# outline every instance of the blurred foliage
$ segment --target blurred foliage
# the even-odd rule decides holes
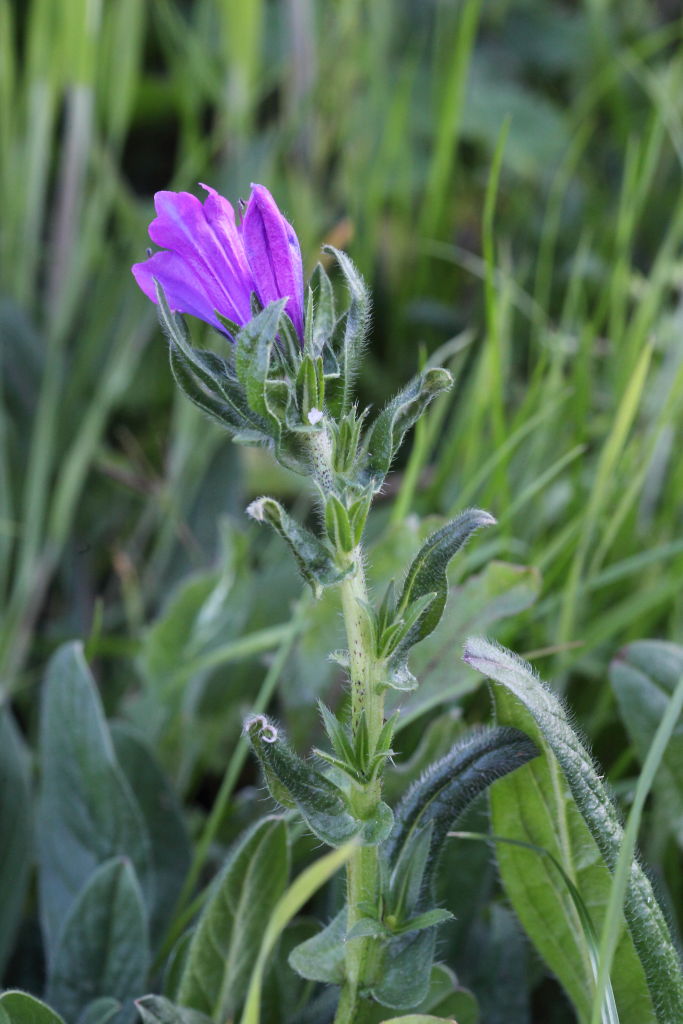
[[[621,645],[648,636],[677,641],[683,634],[683,464],[678,457],[683,426],[683,116],[683,25],[677,3],[442,0],[116,0],[0,0],[0,681],[14,713],[2,720],[3,744],[19,799],[0,812],[16,821],[15,863],[25,861],[31,830],[25,814],[38,721],[38,689],[48,657],[60,641],[82,637],[108,714],[126,721],[114,735],[120,759],[158,757],[183,799],[191,835],[206,840],[202,879],[218,866],[237,832],[264,812],[239,734],[243,714],[268,701],[300,745],[318,728],[313,698],[344,701],[343,676],[324,656],[340,642],[341,625],[329,602],[299,601],[301,585],[276,539],[266,539],[242,514],[248,500],[267,490],[305,516],[312,506],[300,482],[258,454],[235,449],[172,388],[164,341],[127,268],[144,254],[153,191],[208,181],[232,199],[247,193],[250,180],[266,182],[298,231],[309,270],[325,240],[348,250],[374,289],[372,341],[360,386],[363,400],[378,404],[429,358],[445,359],[457,377],[455,393],[438,401],[417,429],[411,457],[392,474],[371,522],[377,586],[410,557],[421,541],[410,513],[446,516],[472,504],[492,510],[500,526],[460,562],[447,618],[414,663],[428,682],[410,701],[391,787],[397,797],[426,760],[449,747],[463,726],[489,716],[489,698],[455,655],[473,621],[531,656],[570,698],[579,722],[626,805],[633,792],[657,700],[636,685],[638,645],[608,683],[607,665]],[[466,843],[448,869],[479,880],[474,890],[445,881],[457,917],[443,956],[481,999],[486,1021],[572,1020],[499,897],[486,852]],[[666,816],[680,774],[675,745],[643,826],[647,857],[680,926],[680,815]],[[18,877],[0,944],[7,984],[41,990],[33,887]],[[95,885],[113,886],[135,916],[137,896],[115,849],[101,860]],[[508,979],[497,1007],[473,948]],[[300,838],[293,853],[304,864],[312,852]],[[323,893],[314,908],[322,918],[331,910]]]

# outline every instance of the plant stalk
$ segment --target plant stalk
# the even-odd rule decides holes
[[[354,569],[341,584],[341,600],[348,644],[351,693],[351,728],[355,737],[364,712],[371,750],[376,743],[384,721],[384,698],[381,686],[381,667],[375,656],[372,628],[365,610],[368,599],[363,563],[363,551],[359,545],[352,554]],[[375,979],[378,967],[379,944],[374,937],[360,937],[346,942],[346,980],[342,989],[334,1024],[353,1024],[358,1018],[360,990]],[[376,906],[380,889],[379,855],[377,846],[361,846],[353,854],[347,865],[347,928],[351,929],[360,919],[368,915],[367,907]],[[381,778],[379,773],[373,780],[357,788],[353,795],[354,811],[361,817],[372,817],[381,799]]]

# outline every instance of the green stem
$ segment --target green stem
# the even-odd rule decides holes
[[[367,725],[370,749],[376,744],[384,719],[384,695],[380,686],[381,668],[375,656],[372,629],[365,609],[368,599],[363,563],[363,550],[359,547],[351,554],[355,570],[341,583],[341,600],[348,644],[351,684],[352,730],[355,735],[364,712]],[[377,969],[378,943],[374,937],[362,937],[346,942],[346,980],[342,989],[334,1024],[353,1024],[357,1019],[360,990],[374,979]],[[355,851],[347,865],[347,928],[351,928],[367,914],[366,905],[376,906],[380,887],[378,846],[361,846]],[[377,777],[354,792],[355,811],[362,817],[371,817],[381,799],[381,777]]]

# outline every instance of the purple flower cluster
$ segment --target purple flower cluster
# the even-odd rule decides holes
[[[267,188],[254,184],[241,223],[237,222],[232,204],[212,188],[202,184],[208,195],[204,202],[188,192],[161,191],[155,194],[156,217],[149,226],[150,239],[164,250],[133,266],[132,271],[140,289],[156,303],[155,279],[159,282],[173,311],[190,314],[224,330],[215,312],[241,326],[252,318],[251,294],[255,293],[262,306],[281,298],[287,298],[286,310],[299,337],[303,340],[303,272],[299,243],[293,228],[282,215]]]

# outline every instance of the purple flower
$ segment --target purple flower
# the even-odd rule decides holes
[[[150,223],[149,236],[163,250],[131,268],[136,280],[147,297],[156,302],[154,279],[158,279],[172,310],[193,315],[224,331],[216,312],[240,325],[251,320],[251,293],[255,292],[262,306],[281,298],[287,298],[286,310],[299,336],[303,341],[303,272],[299,244],[294,230],[280,212],[270,193],[263,185],[253,185],[241,224],[237,223],[232,205],[212,188],[201,185],[209,194],[203,203],[191,193],[163,191],[155,194],[156,218]]]

